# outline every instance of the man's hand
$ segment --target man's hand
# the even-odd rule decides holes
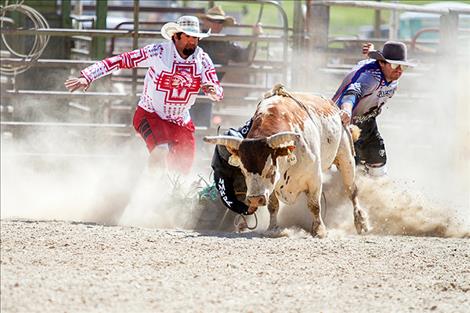
[[[257,23],[254,27],[253,25],[253,35],[258,36],[262,34],[263,34],[263,30],[262,25],[261,23]]]
[[[346,110],[342,109],[341,111],[340,109],[340,114],[341,120],[343,124],[343,125],[348,126],[350,124],[351,120],[351,112],[350,112]]]
[[[212,100],[215,101],[219,101],[220,99],[221,98],[217,95],[215,87],[213,84],[206,84],[201,86],[202,91]]]
[[[339,113],[340,115],[341,120],[344,126],[348,126],[351,122],[352,114],[353,104],[347,101],[345,101],[345,102],[341,104],[340,109],[341,109]]]
[[[87,80],[83,77],[78,77],[80,78],[71,78],[67,80],[66,81],[64,84],[67,89],[71,92],[73,92],[80,89],[84,89],[82,90],[85,91],[89,88],[90,85]]]
[[[369,52],[374,50],[374,45],[372,43],[368,42],[369,43],[363,43],[362,46],[362,54],[366,56],[368,56],[368,54]]]

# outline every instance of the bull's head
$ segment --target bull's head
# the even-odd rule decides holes
[[[255,207],[266,205],[269,194],[273,191],[275,184],[280,176],[278,157],[290,157],[290,161],[294,160],[292,153],[295,147],[295,144],[300,137],[299,134],[292,132],[282,132],[269,137],[242,139],[229,136],[208,136],[204,137],[204,141],[209,143],[221,145],[225,146],[230,153],[229,163],[240,168],[245,178],[247,189],[246,199],[249,205]]]

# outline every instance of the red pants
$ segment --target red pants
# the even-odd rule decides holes
[[[147,112],[138,105],[133,119],[133,125],[136,131],[139,133],[146,143],[147,147],[150,153],[158,145],[168,144],[169,152],[167,159],[167,163],[170,168],[184,174],[189,173],[193,164],[195,153],[195,139],[194,134],[195,128],[192,120],[186,126],[181,126],[171,122],[163,120],[155,113]]]

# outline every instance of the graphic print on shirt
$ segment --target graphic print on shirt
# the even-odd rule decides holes
[[[228,197],[226,194],[225,190],[225,186],[224,179],[220,178],[219,177],[218,186],[220,188],[218,188],[220,195],[222,199],[228,206],[229,207],[231,207],[233,203],[232,201],[229,201]]]
[[[140,49],[130,52],[124,53],[118,56],[108,58],[102,61],[106,67],[106,72],[113,71],[116,67],[123,68],[132,68],[137,67],[139,63],[148,58],[147,54],[146,54],[144,49]]]
[[[183,62],[173,56],[177,53],[173,42],[167,42],[148,45],[143,48],[128,52],[99,61],[79,72],[90,83],[95,80],[110,74],[120,69],[131,68],[148,68],[144,81],[143,90],[138,105],[148,112],[156,113],[162,119],[182,126],[187,124],[191,119],[188,109],[194,104],[202,83],[212,83],[215,87],[217,96],[221,99],[223,98],[223,89],[218,80],[212,63],[209,57],[198,47],[193,55]]]
[[[103,60],[96,63],[86,68],[80,72],[81,74],[89,83],[118,69],[128,69],[137,67],[141,63],[145,61],[150,57],[154,55],[157,52],[153,46],[135,50],[130,52],[126,52]]]
[[[207,80],[215,84],[218,84],[218,80],[217,75],[215,69],[213,69],[205,72],[205,77],[206,75]]]
[[[189,100],[190,96],[198,93],[201,83],[201,76],[196,73],[195,64],[173,64],[172,72],[162,71],[156,84],[156,90],[165,92],[165,103],[181,103],[186,104]]]

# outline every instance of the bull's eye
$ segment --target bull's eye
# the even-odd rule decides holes
[[[272,184],[274,184],[275,177],[276,171],[275,172],[275,167],[272,167],[270,171],[270,175],[269,178]]]

